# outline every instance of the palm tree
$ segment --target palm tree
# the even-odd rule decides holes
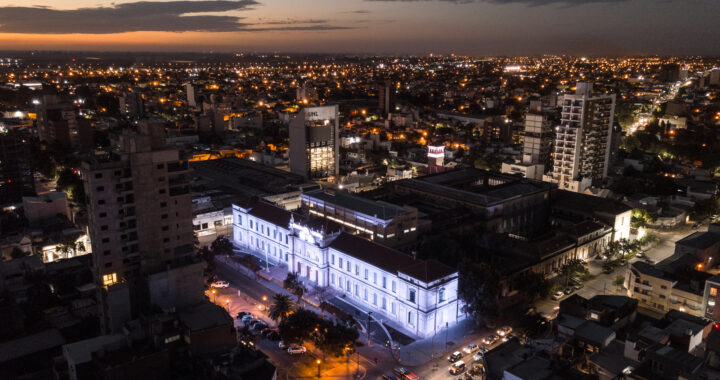
[[[586,266],[587,264],[583,261],[579,259],[570,259],[565,262],[562,266],[560,270],[561,275],[565,277],[565,285],[566,287],[570,277],[575,274],[579,272],[587,272]]]
[[[292,301],[288,295],[278,293],[273,296],[274,303],[270,306],[269,311],[269,317],[273,320],[277,322],[281,322],[290,315],[293,311],[294,306]]]
[[[283,287],[291,291],[297,298],[297,303],[299,304],[306,290],[302,282],[296,273],[289,272],[287,276],[283,283]]]

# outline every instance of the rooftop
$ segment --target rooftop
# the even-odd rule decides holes
[[[396,216],[408,213],[408,211],[401,207],[390,203],[379,201],[375,201],[342,192],[329,193],[323,190],[313,191],[302,194],[303,201],[307,198],[321,201],[326,204],[330,204],[338,206],[370,216],[385,220],[389,220]]]
[[[222,307],[212,303],[205,302],[196,306],[183,309],[178,312],[178,318],[192,331],[196,331],[224,325],[233,326],[233,320]]]
[[[57,329],[48,329],[38,333],[11,340],[0,344],[0,363],[4,363],[28,355],[62,346],[66,341]]]

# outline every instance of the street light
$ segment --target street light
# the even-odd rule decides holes
[[[320,369],[321,360],[319,359],[317,359],[316,362],[318,366],[318,372],[317,377],[320,378],[321,376],[321,367]]]
[[[216,291],[217,290],[213,289],[211,291],[213,295],[213,303],[216,303]]]
[[[266,297],[268,296],[263,296],[262,298],[263,302],[263,306],[266,311],[267,309],[267,307],[266,302],[268,298]]]
[[[226,306],[228,313],[230,310],[229,311],[230,306],[229,306],[230,304],[230,300],[228,299],[226,299]]]

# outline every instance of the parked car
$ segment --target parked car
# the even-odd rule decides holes
[[[655,263],[655,261],[651,259],[647,258],[644,261],[649,264],[654,265]]]
[[[582,289],[585,286],[581,283],[576,283],[573,285],[573,289],[576,290]]]
[[[278,331],[273,331],[275,330],[271,331],[266,335],[266,338],[272,341],[279,341],[280,339],[280,335]]]
[[[218,280],[220,281],[216,281],[212,282],[210,286],[214,288],[225,288],[229,287],[229,283],[226,281]]]
[[[241,322],[246,324],[250,322],[250,321],[255,319],[255,317],[251,314],[246,314],[241,318]]]
[[[484,353],[480,352],[479,352],[473,356],[473,362],[479,362],[484,360]]]
[[[556,291],[552,296],[552,299],[555,300],[559,300],[564,296],[564,292],[560,291]]]
[[[503,326],[496,331],[497,335],[501,336],[502,337],[509,334],[513,331],[511,326]]]
[[[462,350],[466,353],[469,354],[473,352],[478,350],[478,345],[474,343],[472,343],[468,345]]]
[[[635,256],[638,258],[643,258],[644,256],[644,252],[642,251],[638,251],[640,252],[637,252]]]
[[[287,346],[284,341],[280,340],[278,343],[278,348],[281,349],[286,349],[287,347]]]
[[[253,315],[249,312],[245,311],[240,311],[242,312],[238,312],[236,318],[239,320],[241,320],[244,316],[249,315]]]
[[[419,377],[405,368],[403,367],[397,367],[393,369],[393,372],[398,376],[404,379],[409,380],[419,380]]]
[[[450,366],[449,370],[450,374],[455,375],[459,374],[465,371],[465,364],[462,360],[454,363]]]
[[[306,352],[306,348],[300,345],[291,345],[287,350],[289,354],[303,354]]]
[[[463,355],[462,354],[460,351],[455,351],[448,357],[448,361],[452,363],[453,363],[461,359]]]
[[[499,338],[497,335],[492,334],[487,336],[483,339],[483,343],[487,345],[490,345],[496,342]]]

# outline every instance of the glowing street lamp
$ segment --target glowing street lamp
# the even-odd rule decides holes
[[[226,307],[228,312],[229,312],[230,304],[230,300],[228,299],[226,299]]]
[[[317,359],[316,362],[318,366],[318,372],[317,377],[320,378],[321,376],[321,366],[320,368],[321,360],[319,359]]]
[[[217,290],[213,289],[211,291],[213,295],[213,303],[216,303],[216,291]]]

